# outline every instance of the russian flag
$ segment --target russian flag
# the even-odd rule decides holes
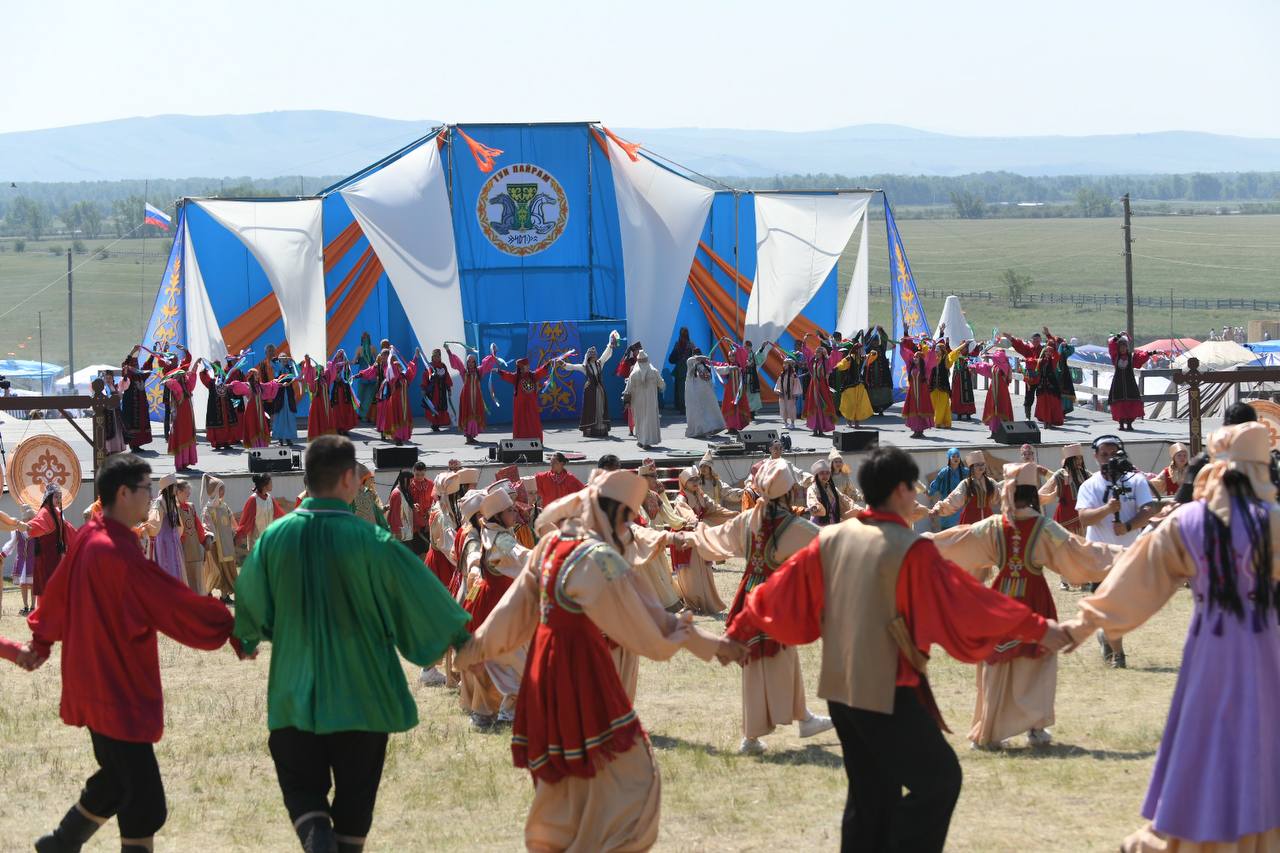
[[[169,216],[149,203],[145,203],[144,209],[145,215],[144,220],[144,224],[158,227],[166,231],[170,230],[172,220]]]

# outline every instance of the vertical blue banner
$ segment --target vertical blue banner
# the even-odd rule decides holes
[[[584,352],[580,347],[580,336],[577,323],[570,321],[549,321],[529,324],[527,354],[531,370],[570,350],[577,350],[577,354],[570,357],[570,361],[578,362],[584,358]],[[577,419],[579,414],[581,390],[584,380],[580,374],[564,369],[557,365],[553,370],[539,397],[543,420]],[[609,370],[616,366],[616,361],[611,361],[604,369]],[[621,353],[616,353],[615,358],[621,357]]]
[[[182,261],[184,255],[186,232],[186,206],[182,205],[179,209],[174,238],[153,309],[142,343],[150,348],[158,344],[186,344],[184,276]],[[164,421],[163,391],[157,370],[147,382],[146,391],[150,420],[155,421]],[[140,363],[145,362],[145,358],[140,357]]]
[[[904,335],[918,336],[930,334],[930,328],[917,292],[916,285],[902,241],[893,216],[887,194],[884,194],[884,210],[888,243],[889,268],[891,283],[892,322],[891,337],[895,340],[901,340]],[[891,355],[892,374],[895,399],[902,399],[907,385],[907,366],[902,359],[898,347],[894,346]]]

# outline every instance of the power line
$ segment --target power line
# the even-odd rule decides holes
[[[80,264],[73,267],[66,272],[61,274],[51,282],[17,303],[7,310],[0,314],[0,319],[2,319],[54,286],[66,280],[67,276],[92,261],[94,257],[90,256],[83,260]],[[137,226],[131,231],[113,242],[101,248],[108,248],[125,239],[144,227],[145,223]]]
[[[1202,237],[1207,236],[1204,232],[1164,228],[1143,223],[1139,225],[1135,226],[1143,230],[1147,230],[1186,235]]]
[[[1280,249],[1280,243],[1261,245],[1244,245],[1189,241],[1181,240],[1162,240],[1158,238],[1145,237],[1146,242],[1184,246],[1200,246],[1233,249],[1260,249],[1269,250]]]
[[[1280,270],[1262,268],[1242,267],[1223,265],[1209,264],[1178,260],[1136,253],[1132,253],[1135,257],[1179,265],[1211,269],[1268,273],[1277,274]]]

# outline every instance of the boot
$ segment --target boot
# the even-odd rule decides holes
[[[365,838],[354,838],[347,836],[337,836],[337,853],[362,853],[365,843]]]
[[[35,842],[35,848],[38,853],[79,853],[82,847],[100,827],[100,823],[89,818],[78,804],[70,809],[53,832],[42,837]]]
[[[331,824],[329,816],[325,814],[314,814],[295,823],[295,830],[301,843],[301,847],[304,853],[335,853],[338,849],[337,842]]]

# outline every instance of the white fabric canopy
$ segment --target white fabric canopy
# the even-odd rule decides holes
[[[663,363],[699,239],[713,200],[713,191],[657,165],[643,156],[633,162],[625,151],[610,138],[608,144],[619,219],[626,298],[628,339],[644,343],[657,365]]]
[[[863,216],[872,193],[849,193],[833,195],[805,194],[762,194],[755,197],[757,260],[755,280],[747,309],[746,338],[757,344],[767,340],[776,341],[816,294],[843,252],[859,219]]]
[[[189,225],[183,216],[184,230],[184,249],[182,258],[184,307],[186,331],[186,345],[189,351],[210,361],[225,359],[227,352],[226,344],[212,307],[198,263]],[[192,396],[195,423],[197,430],[205,427],[208,391],[202,382],[197,381]]]
[[[118,376],[120,369],[120,365],[102,364],[96,364],[87,366],[78,370],[71,376],[62,376],[53,381],[54,386],[65,387],[72,385],[73,380],[77,389],[86,389],[90,387],[93,379],[97,377],[103,371],[114,371]]]
[[[1251,363],[1257,358],[1257,354],[1235,342],[1229,341],[1209,341],[1202,343],[1179,356],[1173,362],[1173,368],[1186,370],[1188,360],[1193,357],[1199,360],[1199,367],[1201,371],[1228,369],[1237,365]]]
[[[836,328],[844,333],[846,337],[852,337],[860,330],[864,330],[870,326],[869,310],[868,237],[870,219],[866,215],[866,206],[858,217],[861,227],[858,253],[850,285],[838,318]]]
[[[387,166],[340,190],[387,274],[419,342],[426,352],[446,340],[461,341],[465,339],[460,283],[448,193],[436,139],[431,139]]]
[[[946,327],[946,337],[953,346],[965,340],[974,340],[973,331],[964,314],[958,296],[952,294],[947,297],[944,306],[938,327],[936,327],[933,335],[935,339],[941,337],[941,328],[944,323]]]
[[[314,200],[259,202],[204,200],[195,202],[217,221],[235,234],[254,256],[265,272],[280,305],[286,339],[294,358],[300,360],[307,354],[322,362],[328,355],[323,260],[322,201]]]

